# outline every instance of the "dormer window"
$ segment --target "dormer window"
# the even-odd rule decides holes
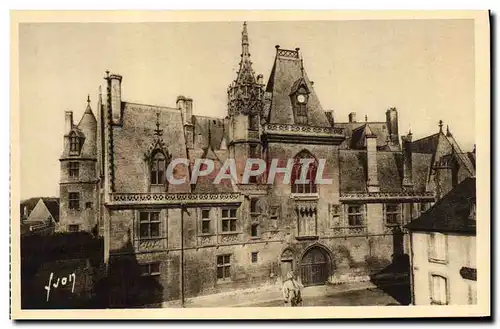
[[[78,154],[80,153],[81,145],[81,139],[74,133],[72,133],[69,138],[70,146],[70,153],[74,154]]]
[[[153,157],[151,163],[150,179],[151,185],[164,185],[165,183],[165,172],[166,164],[165,157],[162,152],[157,152]]]
[[[309,98],[309,91],[306,84],[304,79],[302,77],[300,80],[296,81],[292,87],[292,90],[290,95],[293,109],[294,111],[295,123],[300,124],[307,124],[307,105]]]

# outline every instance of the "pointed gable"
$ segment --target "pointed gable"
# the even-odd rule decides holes
[[[308,125],[322,127],[329,127],[330,125],[326,115],[322,108],[318,98],[309,79],[304,69],[299,55],[298,50],[290,50],[280,49],[277,45],[277,51],[270,78],[267,85],[266,92],[269,96],[267,101],[269,105],[266,123],[293,124],[295,123],[293,107],[290,95],[294,93],[294,88],[298,89],[303,85],[309,92],[307,103],[307,107]]]

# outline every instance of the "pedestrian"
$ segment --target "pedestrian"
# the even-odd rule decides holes
[[[301,288],[303,287],[296,279],[295,281],[294,275],[292,271],[287,273],[285,282],[283,284],[283,295],[285,306],[292,307],[298,306],[302,305]]]

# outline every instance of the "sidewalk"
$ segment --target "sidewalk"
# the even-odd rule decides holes
[[[250,306],[257,303],[263,303],[270,302],[282,299],[282,294],[281,285],[270,285],[259,287],[239,290],[185,299],[185,308],[212,307],[239,307]],[[328,296],[351,291],[368,289],[377,287],[372,282],[357,282],[355,283],[348,283],[332,285],[314,286],[304,288],[302,293],[304,297]],[[163,302],[163,308],[180,307],[180,301]]]

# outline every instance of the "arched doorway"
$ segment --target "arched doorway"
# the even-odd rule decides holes
[[[304,255],[301,261],[300,268],[301,281],[304,286],[323,285],[328,281],[329,274],[330,268],[330,264],[329,257],[326,251],[322,248],[317,246],[308,250]]]
[[[287,273],[291,271],[294,272],[294,254],[292,250],[287,248],[283,252],[280,259],[281,261],[280,267],[281,269],[281,276],[283,282],[284,280],[285,282]]]

